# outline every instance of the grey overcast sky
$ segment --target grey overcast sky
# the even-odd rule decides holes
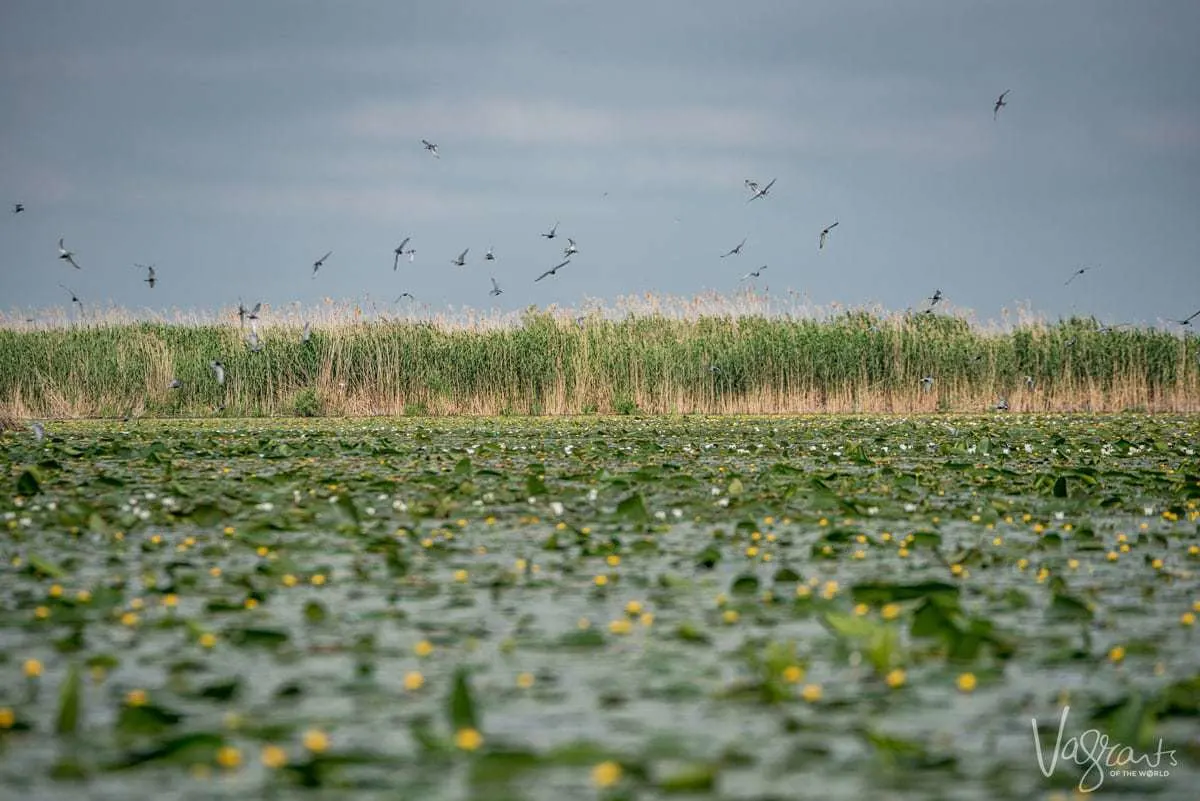
[[[744,272],[769,264],[756,286],[778,296],[794,291],[818,304],[917,306],[935,289],[985,321],[1023,301],[1047,317],[1094,313],[1107,322],[1157,323],[1200,310],[1200,4],[1192,0],[745,0],[576,1],[406,0],[383,2],[114,0],[7,0],[0,8],[0,200],[27,208],[0,221],[0,311],[66,304],[63,281],[88,302],[140,309],[217,309],[244,299],[313,304],[322,298],[391,300],[407,290],[435,310],[463,306],[509,310],[648,292],[690,296],[707,291],[736,292]],[[558,262],[568,235],[580,251],[558,275],[535,284],[533,278]],[[744,179],[779,180],[768,197],[748,203]],[[392,249],[407,235],[417,253],[393,272]],[[160,284],[150,290],[134,263],[156,263]],[[59,236],[76,255],[79,271],[56,259]],[[817,234],[836,219],[841,222],[820,252]],[[1073,270],[1090,263],[1100,266],[1064,287]],[[310,264],[329,249],[334,252],[314,279]],[[993,120],[993,101],[1006,88],[1008,104]],[[424,151],[422,137],[438,143],[440,159]],[[538,236],[559,220],[559,239]],[[746,237],[741,255],[718,258]],[[506,292],[491,299],[489,274]],[[468,246],[466,267],[450,264]]]

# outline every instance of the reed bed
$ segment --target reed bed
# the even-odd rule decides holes
[[[882,412],[986,411],[1005,397],[1012,411],[1200,411],[1200,347],[1196,338],[1156,329],[1104,329],[1093,319],[1077,318],[1050,324],[1027,317],[984,326],[956,316],[792,307],[780,309],[749,293],[732,302],[704,296],[679,305],[651,297],[626,299],[625,305],[497,313],[463,310],[422,317],[420,310],[382,311],[367,304],[264,310],[258,329],[265,348],[252,353],[235,312],[140,320],[116,309],[81,318],[0,319],[0,418],[49,418],[130,416],[421,415]],[[218,385],[208,367],[214,359],[226,365],[226,384]],[[300,342],[305,321],[312,323],[311,340]],[[935,378],[929,392],[920,383],[926,375]]]

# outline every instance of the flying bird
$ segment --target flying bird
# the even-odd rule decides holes
[[[736,255],[740,254],[747,240],[748,239],[744,238],[738,245],[727,252],[719,258],[725,258],[729,256]]]
[[[1074,271],[1064,284],[1064,286],[1068,285],[1074,281],[1077,278],[1083,275],[1093,267],[1090,265],[1086,265]]]
[[[753,278],[757,278],[761,276],[762,272],[768,268],[767,264],[763,266],[753,271],[749,272],[743,276],[740,280],[744,281]]]
[[[1200,309],[1186,318],[1177,321],[1179,325],[1184,326],[1189,326],[1194,319],[1200,315]]]
[[[470,249],[468,248],[463,251],[456,259],[452,260],[452,264],[459,266],[465,266],[465,258]]]
[[[405,247],[411,239],[411,237],[406,237],[394,250],[394,264],[393,269],[396,270],[398,266],[398,261],[401,256],[415,253],[415,251],[406,251]]]
[[[823,249],[826,240],[832,229],[838,226],[839,222],[835,221],[834,223],[827,226],[820,232],[819,241],[819,250]]]
[[[767,196],[770,190],[775,183],[777,179],[773,178],[770,182],[760,189],[756,189],[748,200],[747,203],[759,198]]]
[[[59,247],[59,259],[66,261],[78,270],[80,267],[74,260],[74,253],[66,249],[64,243],[64,238],[60,238],[58,245]]]
[[[570,259],[568,258],[540,275],[535,280],[536,283],[547,277],[556,275],[557,271],[570,263]]]
[[[931,391],[935,379],[931,376],[927,375],[921,379],[920,383],[923,391],[927,393]]]
[[[502,295],[503,291],[496,281],[494,277],[491,277],[491,282],[493,287],[489,294],[492,296],[497,296]]]
[[[746,179],[744,182],[745,187],[751,194],[756,193],[759,187],[758,182],[752,179]]]
[[[564,256],[568,258],[577,253],[578,249],[575,242],[572,238],[568,238],[568,245],[564,249]]]
[[[556,222],[549,231],[540,235],[548,239],[552,239],[557,236],[556,232],[559,222]]]
[[[413,294],[408,292],[404,292],[393,301],[395,303],[399,303],[402,299],[407,298],[411,300],[416,300]]]
[[[210,363],[210,367],[216,380],[219,385],[223,385],[225,380],[225,369],[223,364],[220,360],[215,360]]]
[[[263,303],[257,302],[252,309],[247,309],[239,299],[238,313],[240,324],[244,329],[245,320],[249,318],[252,322],[258,319],[258,314]]]
[[[943,299],[943,295],[940,289],[936,289],[933,295],[928,298],[931,308]]]
[[[12,211],[13,214],[17,214],[21,213],[25,211],[25,207],[23,203],[14,203]]]
[[[435,158],[440,158],[440,155],[438,151],[438,146],[434,143],[427,141],[429,140],[422,139],[421,141],[424,146],[425,150],[430,152]]]
[[[324,263],[332,254],[331,250],[313,263],[313,270],[312,277],[315,278],[318,271],[324,264]]]
[[[999,110],[1007,105],[1005,98],[1011,90],[1006,90],[1001,93],[995,102],[993,111],[994,119],[996,119]]]
[[[148,277],[143,281],[148,284],[151,289],[153,289],[157,281],[155,267],[154,265],[147,265],[135,264],[136,268],[148,270]]]
[[[490,261],[494,261],[495,259],[494,250],[490,245],[485,255],[485,260]]]
[[[81,300],[75,292],[64,284],[60,283],[59,282],[59,286],[68,292],[71,296],[71,302],[79,305],[81,312],[83,308],[83,304]]]

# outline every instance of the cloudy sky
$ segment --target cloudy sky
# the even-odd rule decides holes
[[[401,2],[9,0],[0,11],[0,198],[27,211],[0,217],[0,310],[39,308],[68,302],[61,281],[90,303],[154,309],[227,307],[238,299],[314,303],[326,297],[389,302],[406,290],[434,310],[463,306],[509,309],[643,293],[737,292],[744,273],[768,264],[756,287],[778,297],[794,292],[816,304],[917,306],[938,287],[953,304],[987,320],[1026,302],[1047,317],[1094,313],[1107,322],[1159,322],[1200,310],[1200,4],[1186,0],[975,0],[672,0],[598,3],[579,0],[405,0]],[[538,236],[557,221],[580,251],[556,277],[534,284],[533,278],[559,261],[565,240]],[[768,197],[747,204],[746,178],[778,181]],[[408,235],[417,253],[393,272],[392,250]],[[160,284],[150,290],[134,263],[156,263]],[[76,255],[79,272],[56,259],[59,236]],[[836,219],[840,224],[818,252],[818,232]],[[310,264],[329,249],[334,252],[314,279]],[[993,120],[993,101],[1008,88],[1008,104]],[[506,291],[497,300],[488,296],[492,274]],[[424,151],[422,137],[438,143],[440,159]],[[1074,269],[1100,265],[1065,287]],[[719,258],[746,237],[741,255]],[[465,268],[450,262],[469,246]]]

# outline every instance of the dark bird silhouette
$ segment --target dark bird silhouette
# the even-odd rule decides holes
[[[410,262],[411,260],[411,254],[415,254],[415,251],[405,250],[405,247],[412,237],[406,237],[394,250],[394,263],[393,267],[394,271],[398,268],[398,259],[403,255],[410,255]]]
[[[261,308],[261,302],[256,303],[253,308],[247,309],[239,298],[238,313],[240,326],[244,328],[245,320],[249,319],[253,321],[258,319],[258,313]]]
[[[775,183],[777,179],[773,178],[769,183],[760,189],[755,190],[752,196],[748,199],[747,203],[759,198],[766,197]]]
[[[503,291],[496,281],[494,277],[491,277],[492,289],[488,294],[492,296],[497,296],[502,295]]]
[[[58,285],[71,295],[71,303],[78,304],[81,312],[83,309],[83,304],[81,300],[75,292],[64,284],[60,283]]]
[[[408,292],[404,292],[395,299],[394,303],[399,303],[401,299],[407,298],[411,300],[416,300],[413,294]]]
[[[488,261],[495,261],[494,249],[493,247],[489,246],[484,258]]]
[[[77,269],[81,269],[79,265],[74,260],[74,253],[66,249],[64,243],[64,238],[60,238],[59,243],[59,259],[67,261],[70,264]]]
[[[324,264],[327,259],[333,254],[331,250],[313,263],[313,268],[312,277],[315,278],[318,271]]]
[[[1094,268],[1090,265],[1086,265],[1074,271],[1064,284],[1064,286],[1068,285],[1073,282],[1077,278]]]
[[[426,151],[429,151],[435,158],[440,158],[437,145],[424,139],[421,140],[421,141]]]
[[[763,265],[763,266],[753,271],[749,272],[742,277],[741,280],[744,281],[752,278],[756,278],[760,277],[762,272],[768,269],[767,265]]]
[[[549,276],[555,276],[558,270],[566,266],[570,263],[570,259],[568,258],[550,269],[544,272],[535,279],[536,283]]]
[[[727,252],[720,257],[725,258],[729,256],[736,255],[740,255],[741,252],[747,240],[745,237],[738,245]]]
[[[1179,325],[1184,326],[1190,326],[1192,322],[1196,317],[1200,316],[1200,309],[1198,311],[1183,319],[1177,321]]]
[[[13,214],[17,214],[21,213],[25,211],[25,207],[23,203],[13,203]]]
[[[554,239],[557,235],[556,230],[560,222],[556,222],[549,231],[540,235],[548,239]]]
[[[578,249],[574,239],[568,237],[568,245],[564,249],[564,256],[568,258],[577,253]]]
[[[463,251],[456,259],[452,260],[451,263],[457,266],[465,266],[465,258],[470,249],[468,248]]]
[[[836,221],[832,224],[827,226],[820,232],[819,241],[819,250],[823,249],[826,240],[832,229],[838,226],[840,222]]]
[[[943,299],[943,295],[940,289],[937,289],[933,295],[928,298],[931,308]]]
[[[1006,90],[1001,93],[995,102],[993,111],[994,119],[996,119],[999,110],[1007,105],[1005,99],[1011,90]]]
[[[146,265],[136,264],[135,267],[147,270],[148,273],[147,278],[143,279],[145,283],[147,283],[152,290],[157,282],[156,273],[154,265]]]

